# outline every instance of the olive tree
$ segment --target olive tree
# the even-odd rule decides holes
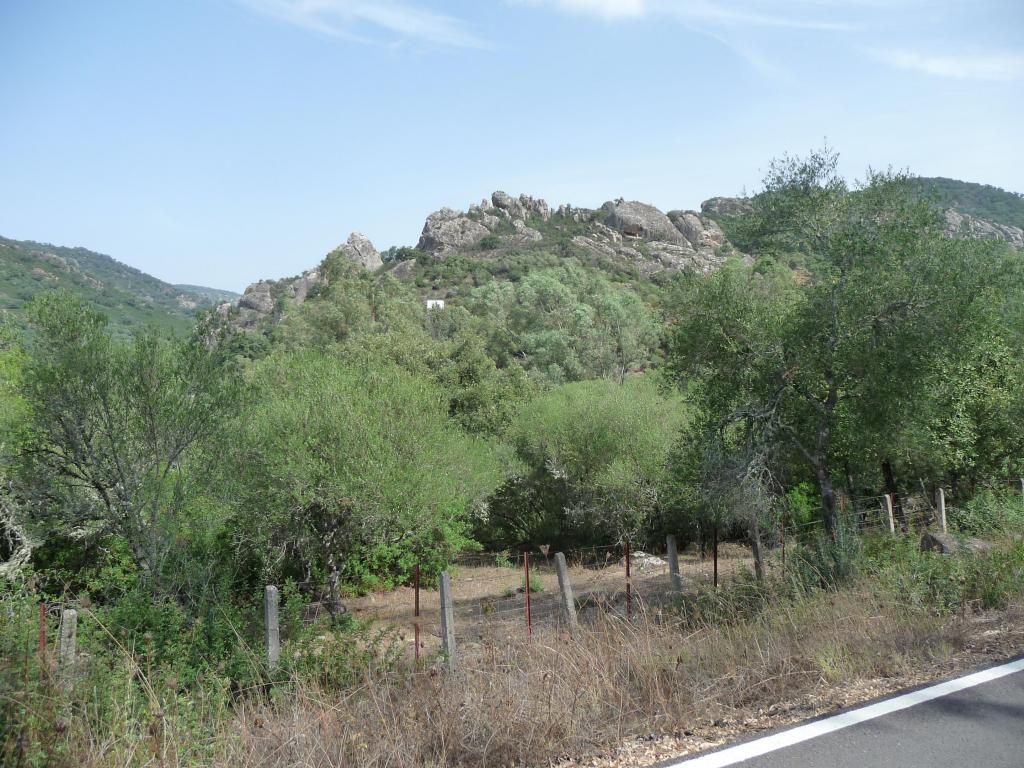
[[[174,580],[176,547],[186,538],[189,478],[182,468],[191,451],[215,433],[240,392],[218,361],[214,340],[201,329],[187,339],[168,340],[144,331],[131,343],[117,343],[107,331],[105,317],[68,292],[54,292],[39,296],[29,308],[32,335],[22,373],[22,391],[30,416],[22,450],[19,489],[40,537],[72,533],[78,538],[114,535],[124,540],[146,585],[156,592],[166,591]]]
[[[763,192],[754,199],[748,240],[765,255],[798,253],[805,268],[794,274],[760,272],[738,267],[689,283],[680,296],[669,346],[670,366],[679,381],[697,380],[710,428],[721,429],[736,421],[751,425],[754,441],[783,446],[804,464],[818,486],[826,528],[836,530],[837,502],[834,480],[838,428],[842,425],[879,437],[925,393],[935,359],[968,328],[977,306],[998,303],[1016,265],[997,247],[947,237],[936,209],[911,192],[907,176],[873,172],[857,189],[849,189],[835,171],[835,156],[824,152],[803,160],[787,159],[773,165]]]

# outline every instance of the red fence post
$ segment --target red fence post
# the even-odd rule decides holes
[[[631,572],[631,567],[630,546],[629,541],[627,538],[624,548],[626,571],[626,613],[627,619],[631,619],[632,607]]]
[[[525,610],[527,630],[528,637],[532,637],[531,593],[529,574],[529,553],[524,551],[523,556],[525,587]]]
[[[420,625],[420,566],[418,561],[415,566],[414,575],[414,595],[414,649],[415,661],[418,667],[420,659],[420,634],[421,630]]]

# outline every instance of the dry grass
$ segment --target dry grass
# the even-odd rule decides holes
[[[632,735],[688,727],[739,716],[802,695],[818,687],[866,677],[900,676],[913,663],[944,658],[963,643],[956,625],[916,614],[869,591],[823,594],[802,603],[783,606],[750,622],[681,632],[679,627],[642,620],[629,622],[608,613],[574,636],[557,632],[535,635],[534,639],[478,648],[454,675],[431,670],[410,674],[369,673],[341,699],[303,686],[284,691],[274,705],[249,703],[240,709],[221,740],[216,765],[305,766],[485,766],[543,764],[594,749]]]

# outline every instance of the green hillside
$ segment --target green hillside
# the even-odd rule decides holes
[[[914,182],[923,193],[933,198],[942,208],[952,208],[960,212],[1001,224],[1020,228],[1024,228],[1024,194],[1004,190],[994,186],[962,181],[941,177],[920,177]]]
[[[40,293],[63,288],[83,298],[108,316],[113,330],[120,336],[147,325],[170,331],[185,331],[191,326],[196,311],[220,303],[225,292],[202,288],[182,288],[169,284],[105,255],[82,248],[69,248],[28,241],[18,241],[0,237],[0,308],[16,316],[24,304]]]

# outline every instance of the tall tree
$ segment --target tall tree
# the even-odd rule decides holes
[[[997,248],[946,237],[936,211],[911,191],[906,175],[870,172],[865,183],[851,191],[836,173],[836,156],[827,151],[802,159],[787,158],[772,165],[763,192],[755,197],[746,229],[749,243],[760,255],[797,256],[808,268],[794,275],[774,273],[771,278],[737,267],[689,284],[677,306],[677,320],[670,339],[671,366],[678,378],[698,377],[710,424],[720,429],[739,421],[750,424],[758,441],[782,443],[806,464],[820,491],[823,520],[830,531],[835,530],[837,503],[833,477],[837,426],[842,423],[878,433],[893,425],[881,423],[910,407],[927,382],[932,363],[964,328],[978,303],[997,303],[1016,264]]]
[[[172,341],[144,332],[128,345],[113,341],[107,330],[105,317],[68,293],[55,292],[36,298],[29,311],[34,333],[23,372],[23,392],[32,417],[23,450],[22,489],[43,534],[72,530],[94,536],[113,534],[124,538],[145,581],[157,592],[167,589],[173,562],[168,561],[184,527],[186,478],[181,469],[191,449],[216,431],[239,394],[232,378],[219,364],[211,339],[200,329],[190,338]]]

